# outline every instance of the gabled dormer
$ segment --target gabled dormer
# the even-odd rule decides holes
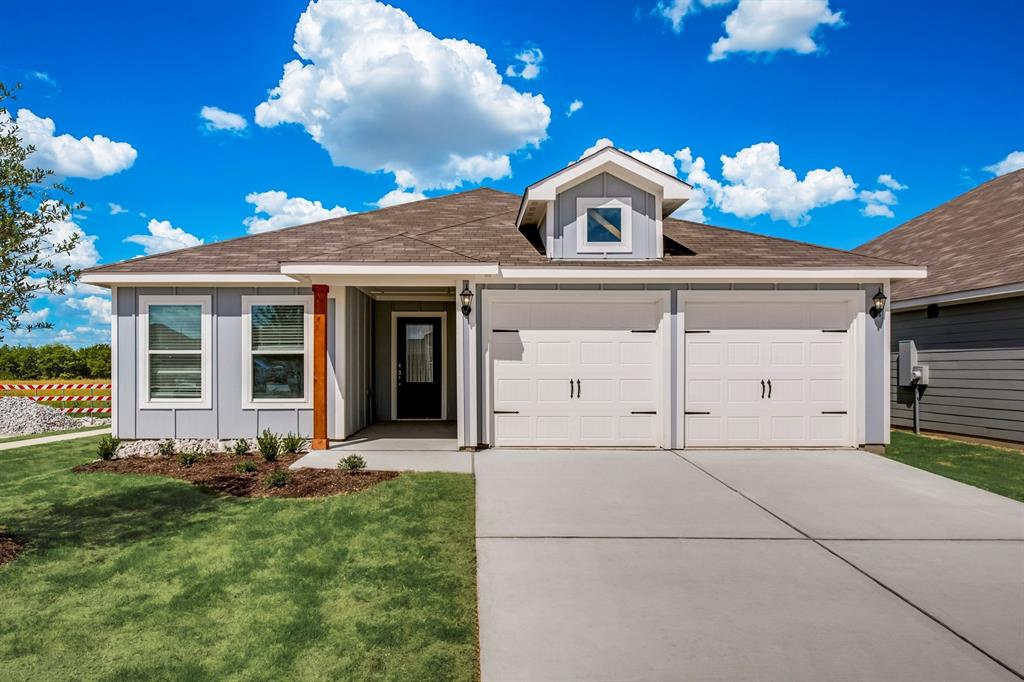
[[[537,230],[550,259],[657,259],[663,257],[663,220],[691,197],[692,189],[690,185],[645,163],[614,147],[605,147],[528,187],[524,193],[517,220],[520,231]]]

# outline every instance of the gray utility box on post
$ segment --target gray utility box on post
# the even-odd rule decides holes
[[[928,367],[919,364],[916,346],[913,340],[903,340],[899,342],[898,367],[898,385],[907,387],[916,386],[926,386],[929,382],[929,374]]]

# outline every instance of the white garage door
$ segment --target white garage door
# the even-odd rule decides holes
[[[852,445],[852,429],[849,415],[851,308],[847,302],[742,302],[710,301],[685,304],[685,413],[684,436],[686,447],[808,446],[813,447]]]
[[[494,445],[502,446],[659,446],[661,378],[660,365],[660,304],[648,300],[637,302],[611,302],[595,298],[560,302],[492,302],[489,320]]]

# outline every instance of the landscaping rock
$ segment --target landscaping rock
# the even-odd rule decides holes
[[[130,440],[122,441],[118,449],[116,457],[122,459],[136,457],[154,457],[159,456],[159,447],[162,442],[170,440],[175,444],[175,452],[180,453],[193,450],[198,448],[207,453],[214,453],[231,452],[236,440],[195,439],[158,439],[156,440]],[[249,438],[250,446],[250,452],[256,452],[255,440]]]
[[[69,430],[85,427],[109,424],[110,418],[83,417],[77,418],[29,399],[20,397],[2,397],[0,401],[0,436],[17,435],[28,435],[45,432]]]

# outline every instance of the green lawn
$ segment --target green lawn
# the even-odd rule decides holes
[[[164,478],[69,472],[70,467],[91,459],[97,437],[0,452],[0,528],[30,544],[27,552],[0,570],[0,672],[4,680],[81,679],[124,680],[182,679],[471,680],[477,677],[473,480],[470,476],[451,474],[407,474],[358,494],[316,499],[242,499],[216,496],[188,484]]]
[[[900,431],[892,431],[892,443],[886,448],[886,456],[909,465],[981,488],[1020,501],[1024,501],[1024,455],[1021,451],[997,448],[951,440],[920,436]]]
[[[82,432],[96,430],[105,430],[109,431],[110,425],[100,425],[102,426],[82,427],[68,430],[47,432],[25,435],[0,437],[0,443],[6,443],[43,437],[47,436]]]

